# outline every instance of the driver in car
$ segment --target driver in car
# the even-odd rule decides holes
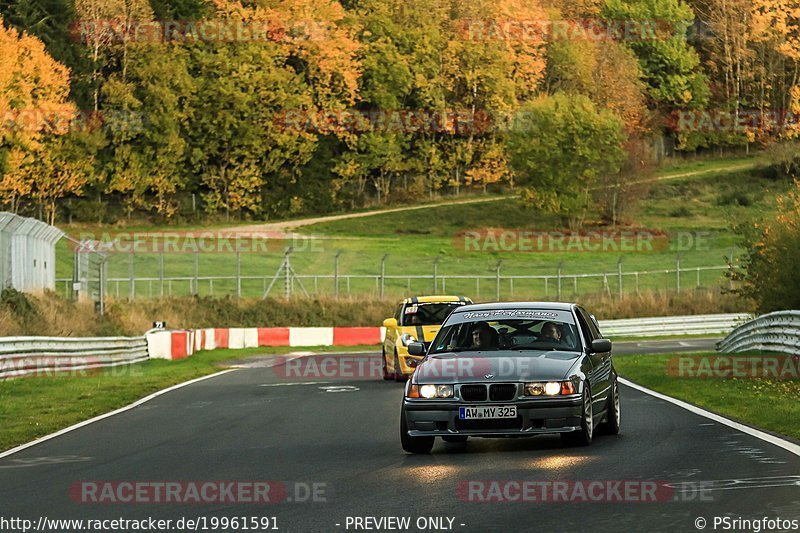
[[[562,338],[562,334],[561,330],[555,323],[551,322],[545,322],[541,329],[541,334],[540,339],[543,340],[560,343]]]

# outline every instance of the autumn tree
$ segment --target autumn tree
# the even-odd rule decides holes
[[[118,61],[123,79],[127,73],[128,54],[136,28],[153,23],[153,12],[147,0],[75,0],[75,8],[78,18],[74,32],[76,37],[88,48],[88,54],[92,62],[91,80],[93,108],[96,113],[100,107],[100,96],[102,81],[102,74]]]
[[[207,208],[212,211],[261,213],[262,194],[269,179],[292,179],[297,168],[312,157],[318,133],[308,128],[304,119],[293,125],[281,119],[288,114],[312,119],[329,110],[342,110],[356,100],[358,65],[354,57],[357,47],[344,20],[344,12],[338,4],[329,0],[285,1],[266,7],[246,7],[240,3],[221,0],[217,2],[217,18],[225,24],[245,24],[286,30],[266,34],[266,39],[227,43],[221,42],[197,43],[189,47],[191,71],[197,75],[198,83],[191,99],[192,119],[190,163],[206,189],[205,198]]]
[[[625,155],[622,145],[625,139],[622,122],[609,110],[600,110],[585,96],[559,93],[547,98],[541,98],[522,107],[508,140],[511,162],[527,203],[536,208],[560,214],[566,223],[574,229],[581,226],[589,210],[592,190],[597,186],[602,176],[618,172]]]
[[[700,59],[696,51],[687,43],[687,32],[694,20],[692,9],[681,0],[607,0],[601,13],[605,20],[624,24],[634,21],[643,25],[649,24],[649,30],[644,29],[639,36],[623,39],[623,44],[634,52],[638,59],[648,87],[647,92],[651,106],[665,110],[680,108],[701,108],[708,100],[708,80],[700,68]]]
[[[48,170],[37,165],[46,163],[36,156],[46,153],[48,139],[68,132],[75,114],[75,107],[68,101],[69,85],[69,70],[54,60],[47,54],[44,44],[39,39],[6,26],[0,19],[0,114],[3,120],[0,136],[0,169],[2,176],[0,183],[0,193],[3,201],[15,212],[19,209],[21,200],[26,198],[36,187],[34,180],[39,171]],[[79,189],[81,184],[67,179],[65,189],[60,189],[59,197],[65,193]]]
[[[194,89],[194,82],[190,76],[188,55],[185,49],[175,43],[137,43],[130,46],[127,60],[129,65],[125,74],[121,71],[109,76],[101,91],[103,103],[103,122],[101,132],[105,141],[101,159],[107,192],[117,192],[123,194],[123,203],[129,216],[136,209],[152,210],[165,218],[174,215],[177,209],[176,193],[187,186],[191,179],[187,170],[190,102]]]
[[[755,302],[759,312],[763,313],[780,310],[797,309],[800,304],[800,279],[796,274],[797,265],[800,260],[800,182],[795,182],[795,187],[787,194],[778,198],[778,214],[774,219],[740,225],[737,229],[744,239],[745,252],[733,273],[733,280],[740,282],[737,293]]]

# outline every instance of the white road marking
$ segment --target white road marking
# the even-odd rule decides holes
[[[350,386],[332,386],[328,387],[318,387],[328,393],[350,392],[354,392],[360,390],[358,387]]]
[[[619,382],[623,384],[639,391],[668,402],[698,415],[722,424],[779,447],[800,457],[800,445],[791,442],[781,438],[734,421],[725,417],[710,412],[688,403],[657,392],[620,377]]]
[[[268,384],[264,384],[258,385],[261,387],[272,387],[283,386],[306,385],[314,385],[331,383],[327,381],[310,381],[308,382],[298,382],[282,383]]]
[[[236,370],[237,369],[228,369],[216,373],[191,380],[163,389],[138,400],[128,405],[108,413],[103,414],[88,420],[81,422],[35,440],[0,453],[0,459],[4,458],[36,445],[102,420],[130,410],[162,395],[178,389],[204,380],[211,379]]]
[[[91,460],[91,457],[73,456],[54,456],[50,457],[37,457],[29,459],[11,459],[10,464],[0,465],[0,469],[26,468],[47,465],[69,463],[82,462]]]
[[[800,487],[800,476],[792,475],[788,476],[778,476],[758,478],[728,479],[721,480],[684,482],[674,482],[666,483],[666,485],[676,489],[684,486],[690,487],[694,486],[701,487],[701,490],[728,490],[795,486]]]

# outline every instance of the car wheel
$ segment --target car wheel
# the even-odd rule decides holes
[[[467,441],[468,440],[468,436],[460,435],[450,435],[446,436],[442,436],[442,440],[445,442],[452,443],[463,443]]]
[[[404,451],[411,454],[429,454],[434,444],[435,437],[413,437],[408,435],[408,429],[405,410],[401,408],[400,436],[401,438],[401,445]]]
[[[399,361],[399,359],[396,349],[394,355],[394,377],[395,381],[400,382],[404,382],[407,378],[402,372]]]
[[[388,372],[388,367],[386,359],[385,347],[382,351],[382,364],[383,380],[392,380],[393,376]]]
[[[581,426],[580,430],[568,433],[562,433],[562,438],[566,444],[577,446],[587,446],[592,443],[594,428],[594,422],[592,410],[592,402],[591,391],[587,382],[584,387],[582,407]]]
[[[620,399],[617,380],[615,379],[613,383],[606,413],[606,421],[603,423],[602,428],[604,433],[612,435],[616,435],[620,433],[621,414]]]

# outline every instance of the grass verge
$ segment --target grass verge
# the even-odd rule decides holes
[[[125,406],[143,397],[170,386],[217,372],[225,368],[227,362],[255,356],[271,354],[275,355],[302,350],[321,352],[378,350],[376,346],[332,347],[334,346],[298,348],[273,347],[233,350],[223,349],[198,353],[189,358],[178,361],[152,360],[138,364],[79,373],[63,373],[56,375],[0,381],[0,451],[12,448],[80,422]]]
[[[800,380],[796,379],[732,378],[728,379],[677,377],[668,374],[669,360],[685,356],[688,354],[665,354],[661,355],[620,355],[615,357],[615,365],[620,375],[640,385],[749,425],[800,440],[800,427],[796,422],[800,417]],[[721,354],[712,352],[694,355],[714,357]]]

